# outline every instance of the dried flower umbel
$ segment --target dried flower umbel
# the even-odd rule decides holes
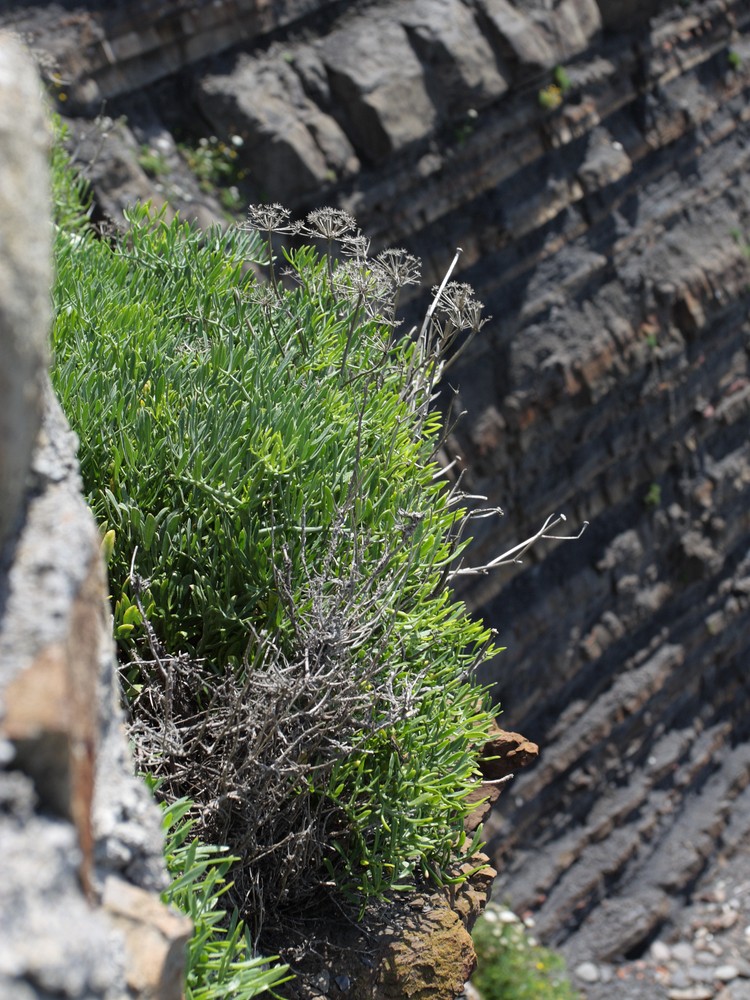
[[[401,288],[405,286],[418,284],[421,276],[421,262],[414,256],[401,248],[391,248],[380,252],[375,259],[375,264],[389,280],[395,289]]]
[[[273,247],[273,235],[293,235],[300,231],[300,223],[291,221],[291,212],[279,203],[274,203],[269,205],[251,204],[248,208],[246,221],[239,224],[237,228],[241,230],[256,230],[265,234],[268,241],[268,263],[270,280],[274,291],[279,294],[279,287],[275,269]]]
[[[477,334],[489,319],[482,316],[484,305],[474,297],[474,291],[471,285],[458,282],[450,282],[443,290],[437,309],[448,321],[448,327],[460,331],[469,330]]]
[[[357,228],[356,220],[343,210],[328,207],[311,211],[307,216],[305,230],[308,234],[314,237],[321,237],[328,241],[337,240],[356,232]]]
[[[269,235],[273,233],[293,233],[298,231],[299,224],[291,221],[291,211],[277,203],[267,205],[249,205],[247,212],[247,221],[240,224],[240,228],[251,228],[265,233]]]

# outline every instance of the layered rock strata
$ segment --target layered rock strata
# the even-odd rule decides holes
[[[518,783],[490,824],[500,875],[495,892],[533,914],[542,939],[563,946],[573,963],[637,956],[658,935],[677,925],[699,879],[731,864],[747,833],[748,735],[748,492],[750,488],[748,322],[748,77],[727,69],[725,52],[712,53],[712,42],[726,31],[725,8],[666,18],[631,50],[631,98],[623,85],[609,112],[576,137],[577,122],[564,112],[557,124],[572,129],[541,162],[551,169],[534,230],[477,263],[476,274],[495,270],[482,289],[500,318],[487,342],[455,377],[478,416],[459,442],[476,488],[507,509],[503,538],[526,538],[551,511],[565,511],[573,527],[592,522],[582,540],[542,551],[512,578],[480,578],[466,593],[499,626],[508,650],[488,672],[515,724],[544,746],[541,765]],[[498,549],[497,529],[479,532],[473,560],[486,562]],[[526,222],[534,216],[529,203],[509,208]]]

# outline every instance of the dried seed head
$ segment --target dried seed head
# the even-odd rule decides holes
[[[382,251],[376,258],[377,264],[394,287],[399,288],[409,284],[418,284],[421,273],[421,263],[419,259],[400,248],[393,248]]]
[[[249,296],[265,313],[276,309],[279,305],[279,298],[277,293],[271,285],[260,281],[252,284],[248,298]]]
[[[340,238],[340,247],[343,255],[353,258],[360,263],[365,263],[367,260],[370,242],[365,235],[358,231],[356,233],[344,236]]]
[[[343,210],[326,207],[311,211],[307,217],[307,229],[310,234],[328,239],[339,239],[356,231],[356,220]]]
[[[380,269],[372,267],[370,261],[355,259],[338,264],[333,275],[334,288],[342,298],[349,298],[353,300],[360,297],[369,303],[380,302],[390,297],[392,289],[389,283],[384,279]]]
[[[298,231],[298,224],[290,222],[291,212],[278,203],[268,205],[249,205],[247,213],[247,222],[242,224],[242,228],[250,228],[267,232],[289,233]]]
[[[482,318],[483,303],[474,298],[474,290],[468,283],[450,282],[444,289],[437,307],[437,311],[443,314],[456,329],[478,332],[490,318]]]

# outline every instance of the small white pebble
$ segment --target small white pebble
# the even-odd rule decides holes
[[[723,982],[730,982],[739,976],[739,971],[737,967],[731,964],[727,963],[716,968],[715,973],[715,978]]]
[[[672,955],[675,960],[679,962],[692,962],[693,958],[693,948],[688,942],[679,942],[672,947]]]
[[[651,946],[650,950],[652,959],[659,963],[664,963],[669,961],[672,956],[671,950],[667,944],[659,940],[655,940]]]
[[[576,976],[585,983],[594,983],[599,981],[600,975],[598,967],[593,962],[581,962],[574,970]]]

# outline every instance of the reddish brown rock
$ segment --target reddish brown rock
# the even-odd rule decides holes
[[[490,732],[488,741],[485,745],[480,757],[480,767],[485,781],[494,781],[504,778],[520,769],[528,766],[536,760],[539,754],[539,747],[518,733],[506,731],[495,726]]]
[[[116,926],[124,935],[127,956],[126,969],[127,985],[140,1000],[180,1000],[183,996],[183,981],[187,946],[194,926],[189,918],[163,905],[154,895],[114,877],[109,877],[105,883],[102,904]]]
[[[481,753],[479,764],[484,780],[480,786],[468,796],[469,803],[478,803],[477,807],[466,817],[465,826],[467,833],[472,834],[484,822],[501,793],[505,779],[513,778],[516,771],[531,764],[537,759],[539,752],[537,745],[532,743],[519,734],[505,731],[495,725],[490,732],[490,736]]]

